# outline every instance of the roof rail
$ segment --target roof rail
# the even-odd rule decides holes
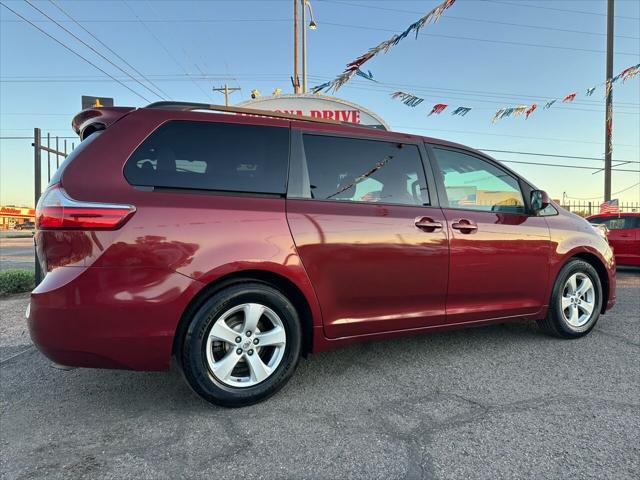
[[[242,107],[235,107],[198,103],[171,101],[161,101],[150,104],[143,108],[187,111],[205,110],[252,115],[293,120],[306,121],[321,123],[338,125],[363,126],[361,125],[329,119],[294,115],[272,111],[246,108]]]

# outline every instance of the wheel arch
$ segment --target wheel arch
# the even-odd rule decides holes
[[[600,280],[603,292],[603,296],[601,308],[601,313],[605,313],[607,306],[607,300],[609,297],[609,290],[610,288],[609,279],[606,267],[603,261],[596,255],[590,252],[582,251],[572,255],[572,256],[566,259],[562,266],[563,267],[570,261],[574,259],[580,259],[590,264],[596,271]]]
[[[280,274],[265,270],[254,269],[234,272],[224,275],[205,285],[193,298],[189,303],[181,316],[174,335],[172,353],[176,358],[180,358],[182,346],[182,341],[190,320],[197,310],[214,294],[230,286],[250,282],[255,282],[270,285],[283,293],[293,304],[299,314],[303,336],[302,343],[302,355],[306,357],[312,351],[313,339],[313,315],[310,304],[301,289],[289,279]]]

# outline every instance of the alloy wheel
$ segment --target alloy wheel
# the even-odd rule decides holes
[[[273,310],[264,305],[256,303],[246,303],[234,307],[223,313],[212,326],[206,341],[206,356],[209,369],[216,379],[228,386],[244,388],[254,386],[269,378],[281,362],[284,355],[286,344],[286,333],[282,320]]]
[[[561,301],[561,309],[564,320],[572,327],[581,327],[588,323],[592,316],[596,303],[596,291],[592,281],[586,274],[578,272],[571,275],[567,280],[564,286]]]

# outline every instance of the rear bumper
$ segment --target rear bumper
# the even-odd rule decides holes
[[[27,320],[31,337],[38,349],[54,362],[69,366],[142,370],[160,370],[169,369],[173,340],[179,320],[189,301],[199,288],[199,282],[177,273],[155,268],[127,267],[61,267],[51,271],[32,293]]]

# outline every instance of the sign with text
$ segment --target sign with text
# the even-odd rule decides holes
[[[260,97],[237,105],[237,106],[262,110],[268,110],[293,115],[314,117],[370,126],[389,131],[388,125],[378,115],[363,107],[341,99],[326,96],[304,95],[281,95],[266,97]]]

